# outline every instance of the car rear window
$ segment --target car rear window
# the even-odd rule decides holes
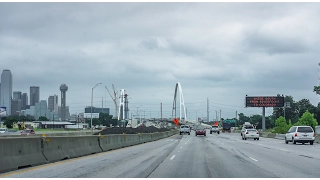
[[[313,132],[313,129],[310,127],[298,127],[297,133],[298,132]]]

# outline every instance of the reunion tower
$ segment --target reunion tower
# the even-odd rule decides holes
[[[66,120],[66,91],[68,90],[68,86],[67,88],[66,84],[61,84],[60,88],[61,94],[61,120],[64,121]]]

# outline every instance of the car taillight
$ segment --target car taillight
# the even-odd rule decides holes
[[[313,136],[316,137],[316,136],[315,132]]]
[[[297,135],[299,134],[295,133],[295,137],[299,136]]]
[[[257,134],[260,134],[258,133],[260,132],[256,131]]]
[[[247,131],[246,134],[249,134]]]

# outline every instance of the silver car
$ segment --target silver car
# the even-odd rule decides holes
[[[242,139],[245,140],[250,139],[259,140],[259,132],[255,129],[245,129],[245,130],[242,134]]]
[[[0,133],[4,133],[9,130],[6,128],[0,128]]]
[[[298,142],[303,144],[306,143],[310,143],[310,145],[313,145],[315,137],[315,135],[314,131],[311,126],[294,126],[289,129],[289,130],[285,135],[285,143],[288,144],[288,142],[293,142],[293,144],[296,144]]]

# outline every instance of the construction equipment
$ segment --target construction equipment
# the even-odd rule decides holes
[[[115,107],[115,112],[113,118],[113,119],[117,119],[117,111],[118,107],[117,103],[116,99],[117,101],[117,91],[115,89],[114,85],[112,84],[113,91],[113,95],[112,95],[110,90],[105,86],[105,88],[106,88],[114,103]]]

